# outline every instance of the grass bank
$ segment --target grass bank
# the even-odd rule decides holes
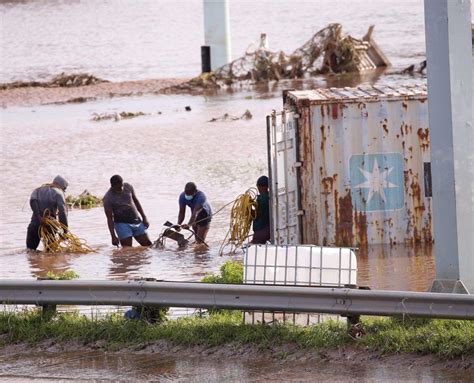
[[[328,322],[317,326],[303,327],[288,325],[278,325],[268,326],[243,324],[240,313],[236,312],[223,312],[214,314],[207,318],[190,317],[154,324],[133,320],[128,320],[118,315],[111,315],[104,318],[92,319],[73,313],[62,313],[48,321],[43,319],[38,311],[16,312],[0,312],[0,346],[21,342],[35,344],[45,340],[53,340],[57,342],[77,341],[85,345],[101,341],[104,348],[110,350],[158,341],[164,341],[183,346],[218,346],[231,344],[254,345],[257,349],[262,350],[291,343],[296,349],[309,350],[329,349],[344,346],[354,346],[365,351],[373,351],[381,354],[404,353],[435,356],[441,359],[452,359],[474,356],[474,321],[436,320],[406,320],[365,318],[362,322],[367,333],[362,339],[355,341],[347,333],[347,329],[344,323]]]

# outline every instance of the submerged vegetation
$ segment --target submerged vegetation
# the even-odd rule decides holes
[[[291,344],[302,350],[312,350],[336,348],[343,346],[354,345],[362,350],[383,353],[413,353],[423,355],[434,355],[443,359],[466,358],[474,355],[474,321],[426,320],[366,319],[362,322],[368,335],[357,341],[353,340],[347,333],[346,325],[339,322],[326,322],[315,326],[303,327],[288,325],[275,325],[271,326],[244,324],[240,312],[223,312],[214,314],[207,318],[189,317],[153,324],[143,321],[128,320],[117,314],[101,318],[90,318],[74,313],[59,313],[51,320],[45,320],[38,310],[21,312],[0,312],[0,346],[21,341],[33,344],[45,340],[53,340],[57,342],[76,341],[86,345],[101,341],[104,347],[111,350],[126,346],[133,346],[156,341],[167,341],[175,345],[190,346],[219,346],[228,344],[247,345],[254,345],[260,350],[271,349],[275,346]]]
[[[93,195],[85,189],[82,193],[77,196],[68,195],[66,198],[66,203],[69,208],[91,208],[95,207],[102,206],[102,199],[98,197]]]
[[[219,275],[208,274],[202,278],[201,282],[208,283],[234,284],[243,284],[243,266],[242,262],[229,260],[221,265]]]
[[[105,113],[100,114],[98,113],[93,113],[92,121],[96,121],[113,120],[117,122],[118,121],[125,119],[130,119],[142,116],[145,116],[146,114],[140,111],[138,112],[131,112],[121,111],[123,112]]]
[[[66,270],[66,271],[58,273],[56,273],[52,271],[48,271],[47,276],[46,274],[46,279],[51,280],[69,280],[78,279],[79,275],[73,270]]]

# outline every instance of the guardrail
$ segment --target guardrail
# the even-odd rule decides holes
[[[152,305],[193,308],[209,308],[298,312],[329,313],[347,316],[367,315],[382,316],[401,316],[458,319],[474,319],[474,295],[366,290],[343,288],[253,285],[211,284],[188,282],[109,281],[0,280],[0,304],[72,305],[97,305],[146,306]]]

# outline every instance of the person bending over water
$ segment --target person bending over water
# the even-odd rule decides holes
[[[141,246],[151,246],[152,244],[149,238],[146,229],[150,226],[140,203],[131,184],[125,183],[120,175],[113,175],[110,180],[111,186],[103,198],[104,209],[113,245],[118,246],[119,242],[123,247],[132,245],[133,237]]]
[[[212,214],[212,210],[210,204],[209,204],[205,195],[202,191],[198,190],[196,185],[192,182],[188,182],[185,186],[184,190],[179,197],[179,203],[178,224],[185,229],[192,228],[196,235],[196,242],[203,243],[206,239],[209,230]],[[182,224],[185,218],[186,205],[191,209],[191,216],[187,224]]]
[[[30,206],[33,212],[27,231],[26,245],[29,250],[36,250],[40,241],[39,232],[39,228],[46,214],[47,218],[54,219],[59,215],[59,221],[66,227],[68,226],[67,211],[64,192],[68,186],[68,182],[62,177],[59,175],[54,178],[53,183],[43,185],[35,189],[32,193],[30,199]]]

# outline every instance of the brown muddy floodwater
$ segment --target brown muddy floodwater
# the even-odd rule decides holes
[[[72,90],[14,90],[10,93],[0,92],[0,134],[2,186],[0,190],[0,279],[32,278],[73,268],[83,279],[121,280],[142,277],[170,280],[198,281],[205,273],[216,271],[231,255],[218,256],[218,251],[228,229],[229,209],[214,217],[208,239],[209,251],[178,250],[169,243],[165,250],[137,248],[117,249],[111,245],[105,216],[101,208],[69,211],[70,229],[97,251],[86,255],[29,253],[25,249],[25,233],[31,214],[28,202],[31,191],[60,173],[69,180],[68,194],[77,195],[86,189],[94,195],[103,196],[108,189],[110,176],[117,173],[134,186],[151,224],[149,233],[153,240],[159,236],[164,220],[177,221],[178,197],[185,183],[192,180],[205,192],[215,211],[253,186],[258,176],[267,173],[266,135],[265,116],[281,106],[281,90],[303,85],[281,82],[235,93],[227,92],[213,96],[149,95],[117,98],[120,94],[153,92],[162,85],[146,80],[195,76],[199,70],[199,48],[203,41],[202,1],[153,1],[121,2],[106,0],[44,1],[10,0],[0,2],[2,58],[0,82],[47,80],[60,73],[85,72],[118,83]],[[169,381],[420,381],[474,381],[472,375],[456,370],[448,371],[425,368],[401,368],[397,365],[327,363],[308,359],[283,361],[261,358],[206,357],[199,355],[180,358],[172,354],[109,353],[100,351],[35,352],[0,353],[0,381],[133,381],[138,380]],[[266,31],[271,49],[291,52],[330,22],[338,22],[355,37],[362,37],[370,24],[377,23],[374,38],[392,62],[393,73],[424,59],[423,1],[419,0],[331,0],[314,2],[261,0],[254,2],[230,2],[233,59],[242,56],[250,42]],[[435,275],[432,247],[415,248],[374,246],[358,253],[358,284],[377,289],[427,291]],[[368,76],[345,76],[314,80],[304,86],[356,86],[360,83],[409,82],[413,79],[374,73]],[[93,114],[123,112],[143,112],[147,115],[130,120],[93,122]],[[248,108],[254,117],[247,121],[207,122],[226,113],[240,117]],[[54,104],[78,97],[97,99],[86,103]],[[243,253],[232,256],[241,260]]]
[[[118,352],[86,351],[64,352],[38,352],[0,356],[0,381],[19,382],[30,380],[42,382],[51,381],[124,381],[193,382],[326,382],[445,382],[449,381],[462,382],[472,382],[474,373],[473,369],[438,368],[431,366],[429,362],[415,368],[416,361],[412,362],[398,358],[386,360],[379,358],[372,360],[362,359],[355,361],[349,357],[344,364],[342,356],[338,362],[324,360],[315,354],[306,354],[302,353],[289,355],[283,358],[278,357],[270,358],[264,355],[227,355],[224,348],[223,356],[213,352],[207,355],[189,353],[184,357],[167,353]]]
[[[106,99],[82,104],[46,105],[31,107],[9,107],[2,110],[2,155],[0,165],[4,182],[1,193],[3,219],[0,225],[0,278],[33,278],[44,275],[49,271],[75,270],[82,279],[123,279],[149,277],[165,280],[198,280],[207,272],[215,271],[229,256],[218,257],[218,250],[228,228],[229,209],[214,217],[208,239],[210,250],[196,253],[192,248],[178,252],[170,242],[166,250],[137,248],[117,249],[112,246],[102,208],[69,211],[70,230],[86,240],[97,252],[86,255],[29,253],[25,250],[25,232],[31,213],[28,202],[31,191],[36,187],[51,180],[57,173],[65,176],[70,182],[68,193],[76,195],[86,189],[94,195],[103,196],[108,189],[110,176],[117,173],[134,186],[151,224],[149,232],[153,240],[157,238],[165,221],[176,221],[178,209],[177,199],[186,182],[192,180],[205,192],[215,211],[254,185],[257,176],[267,173],[266,136],[265,115],[274,108],[280,108],[281,99],[273,93],[244,92],[206,97],[152,95],[148,96]],[[427,290],[434,275],[434,266],[431,248],[415,248],[375,246],[358,254],[358,283],[376,289]],[[145,112],[145,116],[129,120],[91,122],[92,113],[122,112]],[[249,121],[207,122],[226,113],[239,116],[247,109],[254,115]],[[189,104],[192,110],[184,111]],[[240,259],[243,253],[234,256]]]

